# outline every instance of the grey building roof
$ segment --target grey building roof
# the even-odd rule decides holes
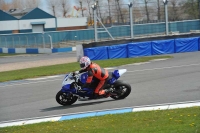
[[[5,12],[19,19],[23,17],[25,15],[30,12],[34,9],[36,8],[28,8],[24,9],[11,9],[8,11]]]

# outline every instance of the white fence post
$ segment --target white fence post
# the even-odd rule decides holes
[[[50,43],[51,47],[50,45],[51,49],[53,49],[52,39],[51,35],[48,35],[50,39]]]

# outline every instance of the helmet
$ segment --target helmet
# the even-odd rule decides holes
[[[83,56],[80,60],[80,66],[82,70],[86,69],[91,63],[91,61],[87,56]]]

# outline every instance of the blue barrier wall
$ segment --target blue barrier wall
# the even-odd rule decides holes
[[[109,59],[120,58],[127,58],[128,57],[127,44],[119,44],[121,45],[117,45],[109,46],[108,49],[108,55]]]
[[[129,59],[131,57],[148,56],[151,55],[152,51],[151,53],[151,42],[140,42],[138,43],[129,43],[128,46],[128,55]]]
[[[193,38],[183,38],[166,40],[156,41],[146,42],[132,43],[117,45],[100,47],[86,48],[84,50],[84,55],[87,56],[93,60],[111,59],[116,58],[127,58],[145,56],[157,55],[166,54],[178,53],[187,52],[192,52],[200,50],[200,39],[199,37],[195,37]]]
[[[196,38],[185,38],[175,39],[175,43],[176,53],[185,52],[189,52],[198,51],[199,47],[199,38],[195,37]]]
[[[108,59],[109,58],[108,53],[108,47],[107,46],[103,46],[103,47],[90,48],[84,49],[84,55],[90,57],[91,60],[101,60]]]
[[[168,54],[171,54],[175,52],[174,45],[174,39],[170,40],[168,40],[154,41],[150,42],[152,43],[152,55]]]

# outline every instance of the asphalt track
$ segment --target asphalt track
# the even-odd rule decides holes
[[[157,61],[153,61],[143,64],[136,64],[118,67],[121,68],[125,68],[129,71],[123,75],[121,79],[131,84],[132,88],[132,92],[126,99],[122,100],[115,101],[110,98],[94,101],[78,101],[73,105],[64,107],[57,104],[55,100],[55,96],[61,87],[61,83],[63,78],[63,74],[59,76],[50,78],[25,80],[14,82],[0,83],[0,122],[5,121],[29,118],[46,116],[80,112],[98,110],[126,107],[128,107],[157,104],[180,102],[189,101],[195,101],[200,100],[200,52],[196,52],[192,53],[187,53],[173,54],[174,58],[165,60]]]
[[[0,60],[0,64],[16,63],[21,62],[34,61],[45,60],[54,59],[65,58],[67,59],[69,57],[76,57],[76,52],[68,52],[66,53],[61,53],[45,54],[20,54],[17,56],[9,56],[1,57]]]

